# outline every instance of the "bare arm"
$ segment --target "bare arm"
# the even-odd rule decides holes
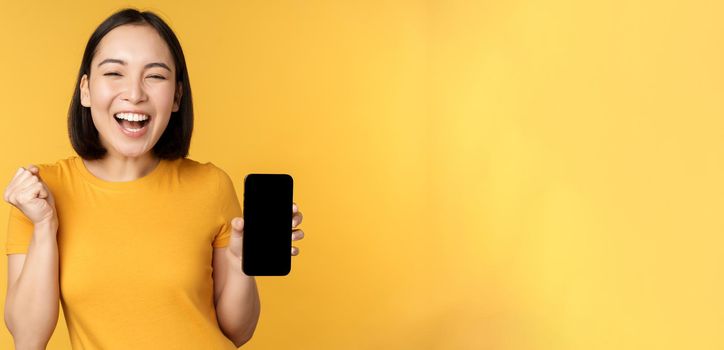
[[[260,302],[255,278],[245,275],[241,269],[241,261],[229,255],[226,248],[216,248],[214,252],[214,269],[216,310],[218,323],[223,333],[238,347],[249,341],[254,333],[260,314]]]
[[[59,271],[57,237],[57,224],[47,223],[39,223],[34,226],[33,237],[27,254],[12,254],[8,256],[8,285],[4,318],[6,324],[14,339],[16,349],[45,349],[56,326],[59,315]]]

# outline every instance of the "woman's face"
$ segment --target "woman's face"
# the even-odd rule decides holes
[[[123,157],[139,157],[150,151],[163,133],[170,119],[171,113],[178,110],[181,96],[181,85],[176,82],[174,61],[167,44],[153,28],[147,25],[123,25],[113,29],[101,39],[91,63],[90,78],[83,74],[80,85],[82,105],[91,109],[92,118],[103,145],[113,155]],[[141,114],[149,118],[137,132],[130,129],[138,129],[138,123],[121,122],[117,117],[118,113],[128,118],[137,119]],[[121,112],[135,112],[134,116]]]

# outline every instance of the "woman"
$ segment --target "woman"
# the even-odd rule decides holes
[[[231,177],[212,163],[200,163],[187,158],[193,126],[191,91],[183,51],[173,31],[155,13],[126,9],[114,14],[99,25],[87,43],[69,112],[68,126],[72,146],[79,155],[48,164],[19,169],[4,192],[4,200],[12,204],[8,229],[8,288],[4,318],[18,348],[44,348],[57,324],[60,298],[73,349],[235,349],[251,339],[259,317],[260,305],[255,279],[241,271],[243,220]],[[302,239],[303,231],[294,228],[301,223],[302,213],[293,204],[292,240]],[[292,255],[298,255],[298,248],[292,247]]]

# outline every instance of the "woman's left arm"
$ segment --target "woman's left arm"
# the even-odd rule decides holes
[[[223,333],[238,347],[239,347],[250,340],[256,327],[260,312],[260,302],[255,279],[253,276],[247,276],[242,272],[240,260],[229,260],[228,254],[221,254],[220,260],[226,260],[220,263],[226,264],[227,272],[223,281],[219,281],[223,287],[216,301],[216,310],[218,323]],[[224,248],[227,252],[229,248]]]
[[[222,332],[238,347],[249,341],[254,333],[260,314],[260,301],[256,284],[255,277],[244,274],[241,267],[241,259],[243,243],[243,218],[238,217],[231,220],[232,231],[229,247],[215,249],[213,265],[215,289],[220,290],[216,299],[216,305],[217,319]],[[301,223],[303,216],[297,205],[293,202],[292,233],[292,240],[298,240],[304,238],[304,231],[295,228]],[[293,245],[290,253],[294,256],[299,255],[299,249]]]

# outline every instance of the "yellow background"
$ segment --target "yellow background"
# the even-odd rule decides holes
[[[138,1],[129,5],[158,12],[174,28],[185,50],[194,97],[196,123],[190,158],[217,164],[231,175],[241,199],[243,176],[251,172],[288,172],[295,177],[295,200],[303,211],[305,236],[289,277],[259,277],[263,311],[254,337],[245,349],[724,349],[724,156],[724,38],[723,3],[712,1],[450,1],[329,1]],[[0,177],[5,188],[18,166],[55,161],[73,154],[66,131],[66,113],[86,40],[100,21],[129,3],[88,1],[63,4],[48,2],[3,2],[0,11],[0,106],[2,110]],[[62,315],[48,349],[70,348]],[[0,348],[10,348],[13,340],[3,327]],[[0,227],[5,227],[9,203],[1,202]],[[6,259],[0,265],[5,283]]]

